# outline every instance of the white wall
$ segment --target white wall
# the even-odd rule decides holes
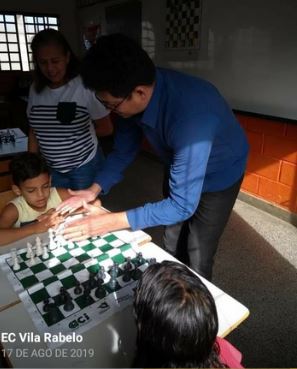
[[[171,67],[209,80],[215,84],[227,99],[233,108],[269,115],[293,119],[297,119],[297,105],[296,100],[297,90],[297,0],[203,0],[201,35],[201,46],[199,51],[183,50],[176,51],[165,49],[164,45],[165,33],[165,6],[166,0],[142,0],[143,44],[158,65]],[[119,3],[115,0],[94,5],[80,10],[80,24],[99,19],[104,33],[104,7]]]
[[[0,5],[0,11],[27,12],[35,12],[46,13],[60,15],[61,30],[69,42],[71,46],[76,54],[80,49],[80,38],[78,28],[78,24],[76,6],[76,0],[1,0]]]
[[[173,51],[164,49],[164,6],[165,0],[143,0],[143,20],[150,24],[155,37],[155,60],[157,64],[174,68],[205,78],[213,82],[228,99],[233,108],[269,115],[297,119],[297,105],[296,101],[297,89],[297,0],[204,0],[202,9],[201,46],[200,51]]]

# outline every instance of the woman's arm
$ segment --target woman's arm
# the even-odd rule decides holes
[[[94,120],[94,123],[96,134],[99,138],[100,137],[108,136],[112,134],[114,129],[112,121],[110,115],[108,115],[104,117],[96,120]]]
[[[28,144],[28,150],[29,152],[38,153],[39,151],[39,145],[36,137],[32,128],[29,129]]]

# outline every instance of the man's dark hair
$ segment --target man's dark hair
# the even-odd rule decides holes
[[[218,318],[215,303],[211,294],[199,277],[182,264],[170,261],[165,261],[161,263],[153,264],[146,269],[137,287],[134,306],[137,328],[137,351],[133,367],[167,367],[171,368],[202,367],[227,367],[219,360],[219,346],[215,343],[218,330]]]
[[[46,173],[50,174],[49,168],[47,166],[45,159],[38,154],[29,152],[25,152],[14,157],[10,163],[10,171],[12,175],[12,180],[14,184],[18,186],[22,183],[28,179],[35,178],[41,174]]]
[[[40,48],[46,46],[51,45],[55,45],[60,48],[61,48],[65,55],[69,52],[71,57],[67,66],[66,75],[66,80],[71,80],[79,74],[79,62],[77,58],[73,52],[69,44],[61,32],[50,28],[41,31],[36,34],[33,39],[31,44],[31,48],[33,57],[34,67],[34,85],[36,92],[41,92],[50,82],[43,74],[40,69],[37,62],[37,55]]]
[[[88,50],[82,62],[81,75],[84,83],[87,88],[97,91],[105,91],[116,97],[126,97],[134,90],[136,86],[143,85],[152,85],[155,79],[155,67],[153,62],[148,55],[137,42],[122,34],[112,34],[110,35],[102,36],[98,38],[96,43]]]

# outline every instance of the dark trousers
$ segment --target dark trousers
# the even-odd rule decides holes
[[[243,177],[241,177],[237,182],[227,189],[220,191],[203,193],[195,213],[186,221],[169,226],[166,226],[163,238],[163,246],[165,250],[178,259],[186,264],[192,269],[202,276],[210,280],[212,276],[212,269],[214,261],[214,257],[218,246],[219,240],[221,236],[229,218],[236,199],[239,192]],[[168,195],[168,177],[165,175],[163,191],[166,198]]]

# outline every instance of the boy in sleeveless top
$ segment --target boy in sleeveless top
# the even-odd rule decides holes
[[[9,202],[3,209],[0,214],[0,246],[10,243],[31,235],[45,232],[51,227],[53,227],[63,220],[63,217],[59,216],[55,213],[55,208],[64,200],[70,197],[68,189],[51,187],[51,179],[49,170],[45,161],[40,155],[34,153],[26,152],[15,157],[10,164],[10,170],[13,182],[12,189],[16,196],[16,198]],[[100,203],[97,199],[96,205]]]

